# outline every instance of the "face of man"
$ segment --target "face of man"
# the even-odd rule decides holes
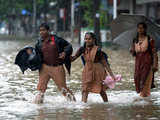
[[[40,27],[40,35],[43,39],[44,38],[48,37],[49,33],[49,31],[44,27]]]

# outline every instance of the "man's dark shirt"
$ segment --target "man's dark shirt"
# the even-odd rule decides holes
[[[71,53],[72,55],[73,48],[72,50],[72,45],[67,41],[60,37],[56,36],[57,35],[51,35],[51,37],[53,36],[55,41],[56,46],[58,50],[58,54],[62,54],[60,53],[65,52],[66,55],[64,61],[61,63],[65,64],[65,68],[66,67],[68,72],[70,73],[71,64],[70,57]],[[41,38],[39,38],[35,46],[35,47],[37,54],[38,54],[40,55],[42,59],[42,63],[44,63],[43,60],[43,56],[44,58],[42,51],[42,47],[43,39]]]
[[[49,65],[53,66],[51,65],[55,66],[61,64],[62,64],[63,61],[62,60],[57,57],[59,57],[58,50],[55,43],[53,41],[49,40],[47,41],[43,41],[42,46],[43,61],[45,64]]]

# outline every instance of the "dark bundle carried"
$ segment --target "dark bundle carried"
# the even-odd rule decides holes
[[[24,73],[24,71],[28,69],[28,68],[32,70],[32,71],[39,70],[41,68],[42,64],[41,56],[36,52],[35,48],[28,46],[24,48],[19,51],[17,55],[15,60],[15,64],[19,66],[22,72]]]

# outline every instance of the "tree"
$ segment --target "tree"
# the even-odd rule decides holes
[[[25,26],[29,26],[30,24],[32,27],[32,23],[31,21],[33,18],[33,7],[32,3],[33,5],[33,0],[0,0],[0,19],[1,21],[6,20],[4,21],[8,22],[9,28],[11,28],[12,31],[14,31],[13,26],[12,28],[14,21],[20,20],[19,21],[24,24],[24,29],[26,30],[26,27]],[[46,15],[48,11],[48,4],[53,1],[57,1],[55,0],[36,0],[37,8],[36,16],[39,18],[40,18],[42,13]],[[25,9],[27,11],[27,15],[28,15],[30,20],[29,22],[25,23],[24,19],[25,15],[22,15],[21,11]],[[47,21],[47,19],[44,20]],[[29,28],[31,31],[30,27]],[[25,25],[26,23],[27,25]]]
[[[92,8],[94,7],[90,7],[94,5],[93,4],[92,0],[84,0],[80,1],[80,2],[82,13],[83,17],[82,15],[82,26],[84,27],[88,27],[86,26],[90,27],[93,27],[94,24],[93,19],[93,9]]]
[[[93,8],[94,22],[94,33],[96,34],[98,41],[98,43],[101,43],[100,30],[100,14],[99,10],[100,6],[100,1],[98,0],[93,0],[93,4],[94,4]]]

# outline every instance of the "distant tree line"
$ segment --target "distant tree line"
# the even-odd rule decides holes
[[[33,20],[34,9],[33,6],[34,0],[0,0],[0,21],[1,21],[5,20],[8,24],[8,29],[9,27],[10,34],[14,34],[14,33],[16,30],[15,26],[16,21],[20,21],[21,25],[21,26],[26,33],[29,34],[32,32]],[[54,14],[56,14],[57,18],[56,20],[57,26],[57,31],[68,31],[70,30],[71,18],[71,0],[36,0],[36,15],[37,19],[41,19],[42,16],[41,16],[43,13],[43,21],[48,22],[47,15],[49,13],[53,15]],[[108,15],[107,12],[109,12],[101,9],[96,10],[98,11],[94,11],[94,1],[96,0],[75,0],[75,28],[78,29],[82,27],[93,27],[95,23],[94,22],[94,16],[95,12],[98,12],[100,16],[99,21],[100,19],[100,23],[99,24],[101,28],[105,28],[108,25],[109,21]],[[59,14],[59,10],[62,8],[65,8],[65,19],[60,18]],[[56,4],[52,9],[50,5],[51,2],[55,2]],[[26,13],[22,13],[23,9],[24,10],[28,11]],[[98,5],[100,5],[99,8],[101,8],[101,4]]]

